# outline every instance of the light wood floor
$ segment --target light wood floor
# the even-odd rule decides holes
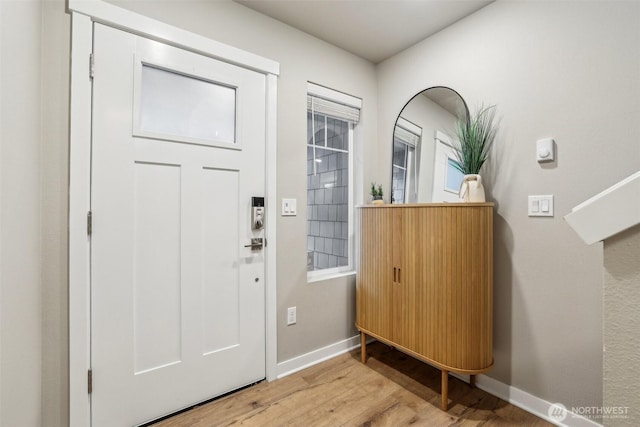
[[[157,423],[153,427],[171,427],[196,426],[200,427],[240,425],[247,426],[408,426],[552,426],[548,423],[483,391],[451,377],[449,381],[449,411],[440,411],[440,371],[401,353],[383,344],[375,342],[367,347],[369,357],[366,366],[359,362],[359,350],[335,358],[273,382],[264,382]]]

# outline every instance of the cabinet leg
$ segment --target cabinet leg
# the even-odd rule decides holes
[[[448,371],[446,370],[442,370],[441,389],[441,395],[442,399],[441,408],[443,411],[447,411],[448,407]]]
[[[476,375],[470,375],[470,379],[469,384],[472,388],[475,388],[476,386]]]
[[[365,364],[367,359],[366,348],[366,334],[363,332],[361,332],[361,361],[364,365]]]

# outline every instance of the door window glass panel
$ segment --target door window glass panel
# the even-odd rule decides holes
[[[449,157],[447,159],[446,177],[445,184],[445,190],[454,193],[459,193],[462,182],[464,178],[464,174],[458,170],[455,166],[455,160]]]
[[[229,143],[236,143],[236,89],[200,79],[142,64],[140,110],[140,131],[160,135],[167,135],[199,140]]]

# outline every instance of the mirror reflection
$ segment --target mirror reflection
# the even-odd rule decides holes
[[[392,165],[392,203],[459,202],[458,193],[463,176],[452,164],[454,157],[451,146],[454,139],[456,120],[467,120],[468,110],[465,102],[457,92],[447,87],[432,87],[417,94],[409,100],[400,113],[394,127]]]

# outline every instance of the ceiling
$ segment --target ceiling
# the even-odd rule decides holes
[[[375,63],[379,63],[480,9],[495,0],[233,0],[236,2],[291,26]]]

